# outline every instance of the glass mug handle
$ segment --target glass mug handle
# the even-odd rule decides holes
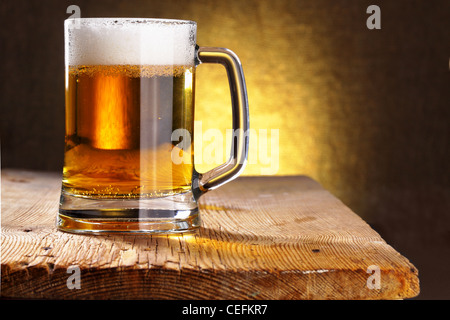
[[[214,63],[223,65],[226,69],[230,88],[232,109],[232,122],[233,130],[231,148],[231,155],[225,163],[204,173],[198,173],[194,171],[197,177],[193,179],[193,191],[196,199],[205,192],[212,190],[236,178],[243,170],[246,164],[248,152],[249,114],[248,102],[246,86],[242,66],[239,59],[235,53],[230,50],[225,48],[209,47],[200,47],[196,46],[196,53],[197,60],[196,65],[203,63]]]

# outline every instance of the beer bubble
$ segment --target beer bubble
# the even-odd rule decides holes
[[[66,65],[167,65],[194,65],[196,22],[183,20],[146,19],[124,18],[117,19],[99,18],[81,18],[80,23],[80,28],[69,28],[71,19],[65,20],[66,46]]]

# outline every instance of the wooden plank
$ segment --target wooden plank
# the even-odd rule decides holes
[[[155,236],[132,236],[116,235],[90,236],[65,233],[56,230],[55,223],[62,176],[54,173],[2,170],[2,227],[1,242],[2,258],[1,265],[2,297],[65,299],[397,299],[410,298],[419,294],[418,270],[404,257],[390,246],[358,216],[316,182],[306,176],[284,177],[242,177],[205,195],[200,202],[203,226],[194,234]],[[77,273],[70,267],[79,269],[80,288],[69,289],[68,284],[76,284],[71,277]],[[369,266],[375,266],[379,272],[367,273]],[[380,288],[369,287],[379,279]]]

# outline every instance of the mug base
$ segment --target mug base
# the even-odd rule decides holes
[[[93,218],[89,219],[69,216],[59,213],[57,221],[57,226],[58,230],[71,233],[84,234],[103,234],[107,233],[134,234],[161,234],[184,233],[191,232],[197,229],[200,225],[200,220],[198,214],[191,216],[187,219],[182,220],[144,219],[140,218],[136,219],[122,219],[118,218],[112,219]]]
[[[61,195],[60,209],[57,218],[57,228],[61,231],[80,234],[105,234],[109,233],[132,234],[162,234],[183,233],[195,231],[200,225],[200,219],[197,204],[190,193],[161,198],[136,200],[112,199],[100,199],[82,198],[68,194],[63,191]]]

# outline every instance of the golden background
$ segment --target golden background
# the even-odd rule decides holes
[[[0,3],[1,32],[1,135],[2,167],[16,167],[38,170],[62,170],[64,138],[64,79],[63,20],[70,15],[65,12],[68,5],[76,4],[81,8],[81,17],[152,17],[196,20],[198,24],[197,43],[201,46],[227,47],[240,57],[246,78],[250,108],[250,125],[253,131],[279,129],[279,168],[276,175],[307,175],[317,180],[375,228],[392,245],[410,259],[420,270],[422,297],[450,297],[437,274],[447,274],[450,263],[450,168],[450,77],[449,66],[450,44],[450,1],[399,0],[395,1],[335,0],[244,0],[86,1],[8,1]],[[201,65],[197,68],[196,93],[196,120],[201,120],[203,129],[219,128],[224,132],[231,124],[231,111],[228,85],[224,68],[214,65]],[[366,8],[374,3],[381,8],[381,30],[368,30]],[[260,161],[247,166],[244,175],[258,175],[266,165]],[[251,140],[250,156],[258,154],[258,136]],[[212,166],[202,165],[197,169],[202,172]]]

